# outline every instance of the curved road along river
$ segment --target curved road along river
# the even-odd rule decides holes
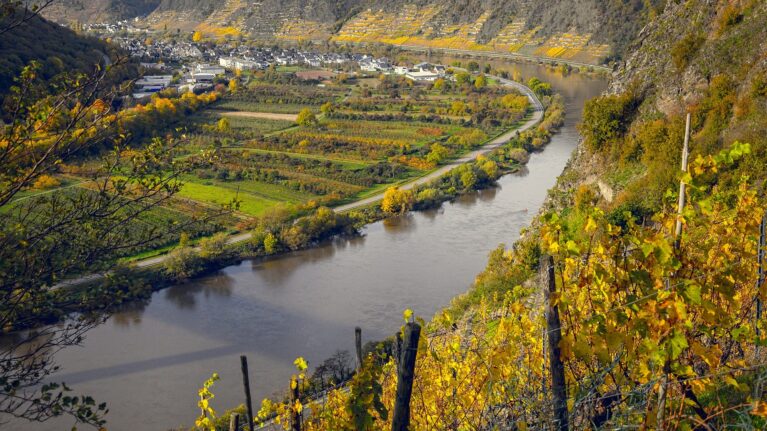
[[[536,76],[551,83],[565,97],[567,116],[564,128],[541,153],[533,154],[525,170],[500,178],[498,187],[462,197],[436,210],[416,213],[368,225],[361,237],[329,242],[319,247],[268,260],[246,261],[197,280],[154,293],[149,304],[138,304],[112,316],[108,322],[89,332],[82,346],[60,351],[55,358],[62,369],[52,380],[67,382],[76,392],[88,394],[110,405],[108,430],[158,430],[190,425],[197,414],[197,389],[215,370],[222,378],[213,388],[215,408],[220,411],[243,401],[238,355],[247,354],[251,372],[251,386],[256,404],[265,396],[287,387],[296,356],[304,356],[314,367],[338,349],[353,349],[354,326],[362,326],[364,340],[379,339],[398,330],[405,307],[426,319],[448,304],[451,298],[467,289],[477,273],[485,267],[488,253],[501,242],[512,243],[537,211],[579,140],[575,127],[585,100],[602,92],[605,82],[576,75],[565,77],[532,67],[520,69],[523,76]],[[58,431],[72,427],[70,418],[39,424],[3,424],[3,428],[21,431]]]

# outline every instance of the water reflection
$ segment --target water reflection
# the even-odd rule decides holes
[[[192,283],[185,283],[170,287],[164,290],[164,295],[167,300],[175,304],[178,308],[194,310],[196,306],[200,295],[206,298],[213,296],[228,297],[232,295],[234,280],[221,272],[218,272],[213,275]]]
[[[414,231],[417,226],[416,220],[412,213],[408,213],[403,215],[393,216],[383,220],[382,223],[385,231],[390,234],[397,235]]]
[[[434,221],[439,215],[444,213],[444,207],[445,206],[441,205],[439,207],[433,208],[419,212],[426,219],[430,221]]]
[[[142,317],[148,303],[141,301],[137,301],[121,306],[111,317],[111,321],[117,326],[125,328],[133,326],[139,326],[142,322]]]
[[[526,165],[521,167],[517,170],[510,175],[512,175],[518,177],[526,177],[530,173],[529,169]]]

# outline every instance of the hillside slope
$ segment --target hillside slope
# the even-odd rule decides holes
[[[0,34],[0,100],[7,93],[15,78],[24,66],[33,60],[39,61],[42,67],[41,72],[46,80],[60,73],[65,72],[90,70],[94,65],[103,62],[103,56],[110,51],[106,43],[94,38],[82,36],[67,28],[39,17],[35,17],[10,31]]]
[[[692,116],[691,157],[715,154],[737,141],[751,143],[752,152],[726,180],[730,188],[742,175],[751,178],[762,190],[765,177],[763,168],[767,162],[767,43],[767,3],[756,1],[725,2],[710,0],[691,0],[669,4],[665,12],[642,31],[630,55],[611,81],[609,95],[587,104],[583,129],[585,140],[581,157],[576,161],[583,178],[589,179],[600,178],[612,191],[615,197],[606,207],[617,210],[630,209],[639,213],[652,211],[667,203],[666,191],[674,188],[677,181],[684,130],[684,115],[689,112]]]
[[[386,0],[382,1],[364,0],[223,0],[66,0],[57,7],[49,10],[48,17],[64,23],[73,20],[92,22],[146,15],[145,24],[156,29],[198,30],[210,36],[224,37],[245,34],[256,38],[286,40],[333,40],[337,42],[383,43],[421,47],[510,52],[596,63],[609,58],[620,57],[639,30],[664,4],[666,0],[556,0],[544,2],[529,0]]]
[[[44,14],[47,18],[63,24],[82,23],[92,23],[128,19],[147,15],[156,9],[161,0],[56,0],[45,8]]]

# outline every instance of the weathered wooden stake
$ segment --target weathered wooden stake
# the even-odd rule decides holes
[[[656,420],[656,425],[658,430],[663,430],[668,381],[668,361],[664,365],[663,376],[661,377],[658,394],[658,404]],[[686,197],[686,186],[684,179],[680,179],[680,184],[678,200],[678,210],[675,231],[675,239],[674,246],[677,251],[681,247],[682,220]],[[682,153],[681,169],[683,176],[688,170],[689,141],[690,139],[691,114],[687,113],[686,117],[685,134]],[[670,290],[670,279],[666,279],[666,289]]]
[[[558,305],[555,304],[554,297],[556,293],[556,286],[554,261],[551,255],[543,258],[543,274],[547,287],[545,291],[547,306],[546,314],[548,339],[549,361],[556,427],[560,431],[568,431],[567,393],[564,366],[562,361],[560,344],[562,337]]]
[[[361,328],[356,326],[355,331],[355,348],[357,360],[357,371],[361,370],[362,366],[362,347]]]
[[[395,336],[394,355],[396,362],[398,370],[401,362],[402,346],[402,332],[398,331]]]
[[[232,413],[230,417],[229,431],[239,431],[239,414],[235,413]]]
[[[760,225],[760,235],[758,252],[757,256],[758,262],[758,266],[757,289],[761,289],[765,281],[765,270],[764,263],[767,245],[765,245],[767,233],[767,214],[765,214]],[[760,336],[760,330],[758,324],[760,323],[762,314],[762,303],[759,290],[757,291],[756,308],[756,335]]]
[[[253,431],[253,423],[254,421],[249,378],[247,359],[245,355],[240,355],[243,382],[246,401],[247,415],[246,419],[247,421],[249,431]]]
[[[420,336],[421,327],[417,323],[411,322],[406,324],[404,338],[400,355],[401,360],[398,369],[397,385],[392,427],[392,431],[407,431],[409,428],[410,416],[410,405],[417,353],[418,344]]]
[[[680,180],[680,185],[678,201],[678,212],[675,230],[675,247],[679,248],[682,230],[682,215],[685,204],[686,186],[684,179]],[[683,175],[688,171],[688,163],[689,145],[691,121],[691,116],[689,112],[686,117],[685,135],[682,154],[682,160],[681,169]]]
[[[300,401],[299,387],[299,383],[298,379],[293,378],[295,379],[291,379],[291,403],[293,407],[291,415],[291,431],[301,431],[301,414],[295,409],[295,405]]]

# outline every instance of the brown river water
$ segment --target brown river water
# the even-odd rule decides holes
[[[495,188],[467,195],[436,210],[416,213],[368,225],[361,237],[335,240],[311,249],[264,261],[246,261],[193,281],[156,292],[149,303],[115,314],[104,324],[88,332],[81,346],[68,348],[58,353],[55,361],[62,367],[52,380],[67,382],[77,393],[86,394],[109,404],[108,430],[161,430],[192,425],[197,412],[197,388],[215,371],[222,379],[213,386],[215,408],[220,412],[243,402],[239,355],[248,355],[255,410],[261,399],[287,387],[295,358],[301,356],[316,365],[339,349],[353,350],[354,326],[362,327],[364,341],[389,336],[400,327],[403,309],[409,308],[427,320],[470,286],[476,274],[484,268],[489,252],[501,243],[512,244],[535,215],[579,140],[576,128],[585,101],[605,90],[606,81],[575,74],[565,77],[535,66],[506,66],[519,68],[523,76],[537,76],[549,82],[566,99],[567,123],[542,153],[534,154],[524,171],[501,178]],[[0,428],[12,430],[69,430],[75,421],[66,417],[41,424],[8,422],[0,415]]]

